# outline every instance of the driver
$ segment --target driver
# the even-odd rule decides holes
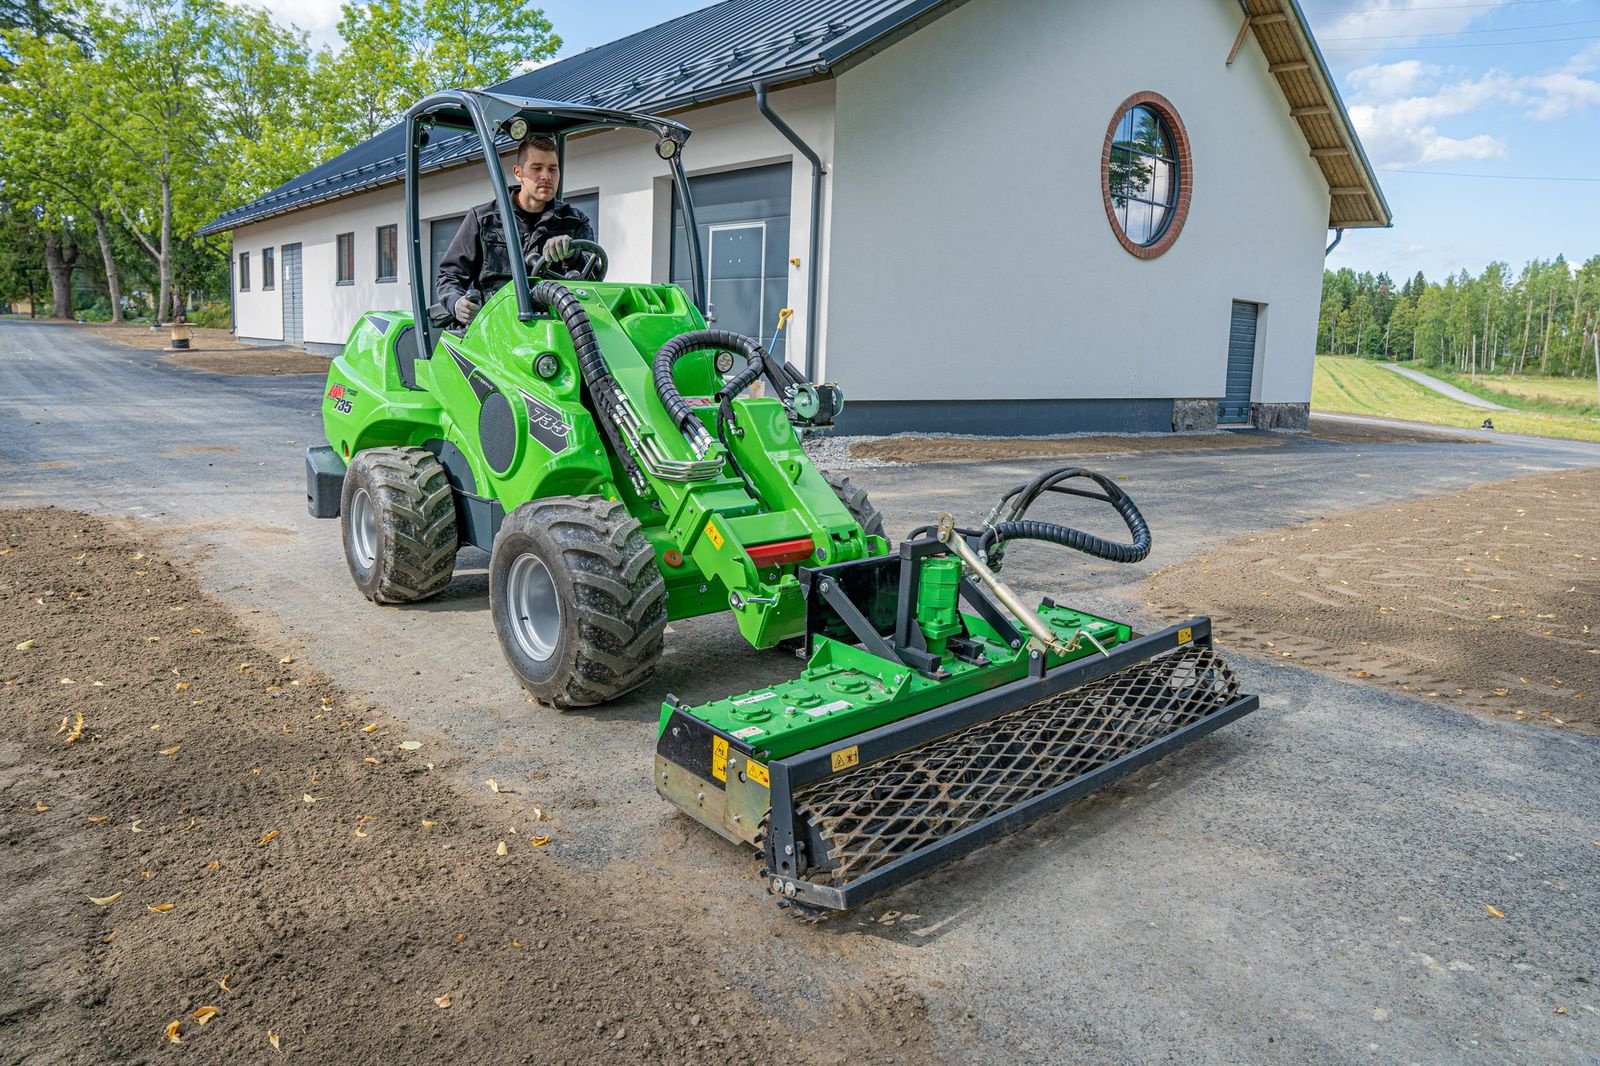
[[[560,168],[554,140],[531,135],[522,141],[512,172],[520,183],[511,189],[523,257],[529,268],[542,253],[546,272],[574,257],[573,240],[594,240],[592,223],[582,211],[554,198],[560,183]],[[492,201],[468,211],[440,262],[436,285],[437,301],[430,310],[435,321],[442,323],[453,320],[465,328],[471,322],[484,302],[511,278],[511,267],[497,203]],[[476,299],[468,294],[471,289],[479,291]]]

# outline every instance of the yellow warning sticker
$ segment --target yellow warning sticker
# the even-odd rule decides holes
[[[770,778],[769,771],[767,766],[750,758],[747,762],[746,776],[750,780],[756,782],[765,787],[770,787]]]
[[[859,765],[860,759],[859,747],[855,744],[847,748],[832,753],[831,764],[833,772],[838,772]]]
[[[708,520],[705,530],[707,536],[715,548],[719,550],[723,548],[725,542],[723,536],[716,527],[713,520]]]
[[[1180,645],[1192,642],[1193,636],[1191,627],[1183,627],[1178,630],[1177,635],[1177,641]]]
[[[720,781],[727,782],[727,767],[729,756],[729,742],[724,738],[719,736],[713,738],[711,768],[713,777]]]

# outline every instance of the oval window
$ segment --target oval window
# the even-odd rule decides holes
[[[1154,93],[1140,93],[1120,106],[1107,135],[1103,159],[1103,190],[1108,218],[1119,240],[1127,250],[1145,259],[1159,255],[1178,237],[1189,203],[1189,154],[1186,134],[1171,105]]]

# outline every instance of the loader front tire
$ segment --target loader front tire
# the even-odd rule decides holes
[[[414,602],[434,596],[450,585],[458,546],[456,513],[452,489],[443,466],[431,452],[418,448],[374,448],[357,453],[345,473],[341,499],[341,532],[347,563],[356,585],[366,597],[381,605]]]
[[[666,623],[666,587],[651,544],[624,505],[595,496],[549,498],[526,503],[507,516],[495,538],[489,568],[491,613],[505,657],[525,690],[541,702],[563,710],[604,703],[641,685],[652,675],[662,653]]]
[[[841,502],[867,535],[874,535],[888,539],[881,512],[871,501],[866,490],[855,485],[846,476],[824,471],[823,476]]]

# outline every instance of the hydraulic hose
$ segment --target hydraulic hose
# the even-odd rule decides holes
[[[674,424],[682,431],[692,425],[699,427],[691,406],[684,399],[673,381],[673,369],[678,360],[691,353],[707,350],[735,350],[745,355],[750,364],[737,380],[749,377],[741,387],[745,387],[764,371],[766,362],[764,349],[756,340],[726,330],[706,329],[683,334],[667,342],[659,351],[653,363],[653,377],[656,390]],[[749,374],[753,367],[755,375]]]
[[[997,507],[977,547],[988,555],[992,569],[998,570],[1004,543],[1015,540],[1035,540],[1058,544],[1109,561],[1128,563],[1142,561],[1149,553],[1153,544],[1149,527],[1132,499],[1108,477],[1082,468],[1061,468],[1046,473],[1008,493]],[[1027,509],[1046,490],[1110,503],[1123,520],[1132,538],[1130,544],[1121,544],[1063,525],[1023,518]],[[1099,485],[1103,494],[1069,487],[1062,483],[1079,478],[1089,479]],[[1008,511],[1006,520],[993,521],[1002,511]]]
[[[554,314],[561,319],[571,336],[581,376],[593,402],[602,416],[599,420],[615,454],[636,486],[644,485],[644,480],[635,460],[622,441],[616,424],[619,415],[614,406],[619,387],[605,362],[588,316],[577,297],[561,284],[551,281],[544,281],[534,287],[530,294],[535,308]]]

